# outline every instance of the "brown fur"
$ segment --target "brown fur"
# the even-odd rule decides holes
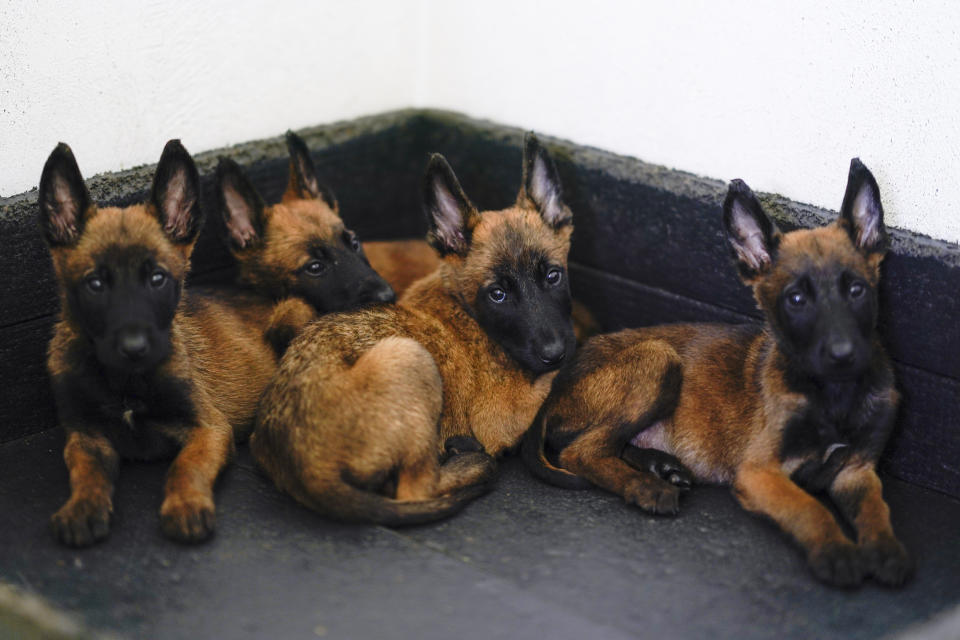
[[[416,281],[433,272],[440,265],[440,258],[425,240],[410,240],[372,241],[363,243],[364,251],[372,267],[391,285],[398,297],[402,297],[406,290]],[[586,306],[574,298],[571,313],[577,343],[581,344],[590,337],[600,332],[600,325]]]
[[[479,325],[468,302],[491,279],[495,264],[519,260],[526,251],[540,251],[558,265],[565,265],[572,228],[568,223],[553,229],[521,194],[516,207],[473,215],[468,223],[469,251],[447,254],[433,273],[410,286],[399,305],[325,316],[308,327],[291,345],[261,403],[250,448],[259,464],[280,488],[308,506],[336,518],[398,525],[445,517],[483,491],[494,470],[493,458],[516,444],[545,397],[555,373],[533,374],[508,355]],[[485,451],[457,451],[458,443],[475,439]]]
[[[170,329],[171,353],[156,369],[124,379],[102,371],[88,346],[88,339],[75,314],[69,293],[82,284],[89,274],[125,247],[140,247],[181,287],[188,272],[193,241],[171,242],[153,204],[116,208],[91,206],[82,214],[83,228],[74,243],[50,245],[61,294],[61,316],[49,346],[48,362],[62,426],[67,434],[64,459],[70,473],[71,499],[51,518],[56,535],[63,543],[82,547],[107,536],[112,509],[112,492],[120,457],[147,459],[176,455],[167,476],[160,516],[164,534],[180,541],[203,540],[213,532],[215,516],[212,490],[215,480],[233,451],[235,437],[243,437],[249,432],[259,396],[276,368],[276,358],[262,337],[274,304],[257,296],[242,296],[229,302],[215,296],[181,294]],[[166,393],[179,406],[155,406],[154,393]],[[181,417],[164,419],[171,412]]]
[[[879,342],[873,343],[869,374],[874,381],[851,419],[869,421],[851,435],[839,426],[840,439],[850,437],[848,458],[830,456],[830,450],[799,448],[787,441],[794,421],[805,417],[817,401],[790,381],[794,374],[769,324],[764,327],[691,324],[632,329],[590,339],[570,366],[560,374],[525,443],[525,458],[538,476],[574,487],[572,473],[653,513],[676,513],[680,489],[655,474],[629,466],[624,460],[647,448],[674,455],[702,482],[730,484],[744,509],[770,517],[804,549],[814,574],[827,582],[844,586],[856,585],[864,572],[887,584],[900,584],[911,570],[908,556],[894,535],[874,467],[898,402],[890,364]],[[876,288],[883,250],[860,250],[853,244],[848,221],[842,218],[832,225],[772,237],[780,242],[772,258],[755,273],[741,265],[761,309],[770,317],[786,287],[799,274],[852,272]],[[856,541],[849,540],[828,509],[793,480],[804,464],[824,470],[833,459],[839,466],[824,487],[857,533]]]
[[[230,159],[222,158],[216,173],[217,190],[225,223],[229,246],[239,265],[239,283],[273,299],[302,298],[320,313],[343,310],[369,304],[395,301],[395,295],[388,285],[370,266],[355,235],[347,229],[339,215],[339,207],[333,194],[319,182],[311,155],[303,140],[291,131],[286,136],[290,158],[288,184],[280,203],[268,207],[240,167]],[[290,334],[298,329],[289,325],[284,331]]]
[[[393,288],[399,299],[413,283],[436,270],[442,260],[425,240],[411,240],[371,241],[363,243],[364,251],[371,265]]]

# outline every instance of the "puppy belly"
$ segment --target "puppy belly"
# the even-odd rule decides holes
[[[673,450],[669,445],[664,421],[659,421],[634,436],[630,443],[640,448],[654,449],[673,454]]]
[[[732,473],[724,469],[719,465],[712,464],[702,456],[697,454],[688,447],[684,447],[681,441],[675,447],[666,421],[658,421],[633,437],[630,444],[642,448],[655,449],[673,455],[693,473],[698,482],[709,484],[728,484],[732,478]]]

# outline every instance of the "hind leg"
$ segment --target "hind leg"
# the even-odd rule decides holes
[[[689,489],[693,483],[693,474],[674,456],[657,449],[647,448],[641,448],[629,443],[621,454],[621,458],[631,466],[639,470],[649,472],[681,489]]]
[[[669,416],[675,408],[682,379],[682,369],[676,352],[663,341],[647,341],[634,344],[620,350],[602,366],[569,385],[558,399],[550,420],[573,432],[580,432],[561,451],[558,458],[562,467],[600,487],[622,496],[628,502],[652,513],[675,514],[679,508],[679,488],[645,468],[634,468],[620,456],[629,441],[636,433]]]
[[[437,426],[442,408],[442,380],[432,357],[418,342],[405,338],[393,337],[382,340],[360,357],[346,375],[338,395],[351,405],[353,414],[350,419],[357,434],[365,432],[358,455],[347,464],[357,477],[375,477],[387,469],[396,469],[396,499],[403,501],[425,500],[437,495],[441,472],[437,456]]]

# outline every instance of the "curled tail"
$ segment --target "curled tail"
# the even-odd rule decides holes
[[[546,434],[546,403],[543,404],[524,436],[521,447],[521,455],[526,467],[536,477],[550,484],[568,489],[586,489],[592,486],[588,481],[566,470],[552,464],[546,457],[544,449]]]
[[[452,516],[464,508],[466,504],[489,491],[493,487],[494,481],[490,479],[456,489],[445,495],[421,501],[402,501],[358,488],[344,481],[338,482],[333,486],[326,486],[322,491],[299,493],[296,498],[311,509],[344,522],[376,524],[392,527],[410,526],[432,522]]]

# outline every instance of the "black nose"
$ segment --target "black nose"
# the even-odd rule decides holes
[[[360,286],[360,296],[364,302],[381,303],[391,303],[396,301],[396,295],[394,291],[387,282],[380,278],[368,280]]]
[[[541,346],[538,351],[538,356],[543,363],[547,365],[555,365],[561,362],[565,357],[565,353],[566,349],[563,340],[558,339]]]
[[[829,341],[827,349],[828,355],[832,363],[839,365],[847,364],[853,360],[854,346],[852,341],[846,338],[840,338]]]
[[[144,357],[148,351],[149,345],[148,339],[146,333],[142,330],[134,329],[132,330],[124,330],[119,337],[118,348],[122,355],[131,360],[138,360]]]

